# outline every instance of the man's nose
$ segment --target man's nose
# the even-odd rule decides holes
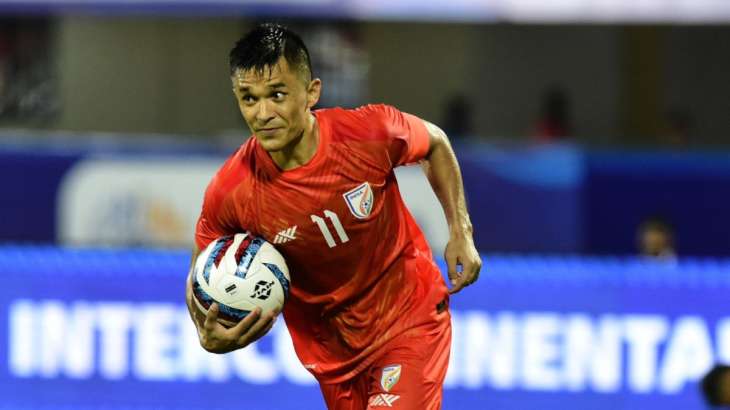
[[[266,101],[260,101],[256,115],[256,119],[261,123],[265,123],[269,121],[274,118],[274,112],[270,104]]]

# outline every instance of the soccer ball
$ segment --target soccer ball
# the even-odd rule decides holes
[[[290,279],[288,268],[282,255],[268,242],[247,232],[219,238],[212,242],[200,253],[195,262],[192,281],[195,305],[205,314],[214,301],[219,304],[218,321],[226,327],[232,327],[258,306],[265,312],[276,310],[280,311],[289,293]]]

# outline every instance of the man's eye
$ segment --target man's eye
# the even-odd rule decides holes
[[[251,103],[255,102],[255,98],[253,96],[249,95],[245,95],[242,97],[242,101],[246,103]]]
[[[274,99],[277,100],[283,100],[286,94],[282,92],[274,92],[273,95]]]

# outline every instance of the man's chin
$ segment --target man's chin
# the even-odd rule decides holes
[[[270,152],[275,152],[280,151],[284,148],[284,144],[280,141],[273,139],[265,139],[257,137],[258,142],[265,151]]]

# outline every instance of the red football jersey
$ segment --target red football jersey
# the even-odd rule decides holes
[[[396,336],[403,335],[431,319],[436,305],[447,297],[448,291],[423,235],[401,199],[393,168],[423,159],[429,149],[429,135],[422,120],[389,106],[369,105],[353,110],[336,108],[315,111],[320,140],[316,153],[308,163],[290,170],[282,171],[254,138],[250,138],[224,164],[209,184],[196,231],[196,243],[201,250],[218,237],[248,230],[274,244],[286,259],[291,275],[291,292],[283,313],[299,359],[320,382],[335,383],[351,378],[370,364]]]

